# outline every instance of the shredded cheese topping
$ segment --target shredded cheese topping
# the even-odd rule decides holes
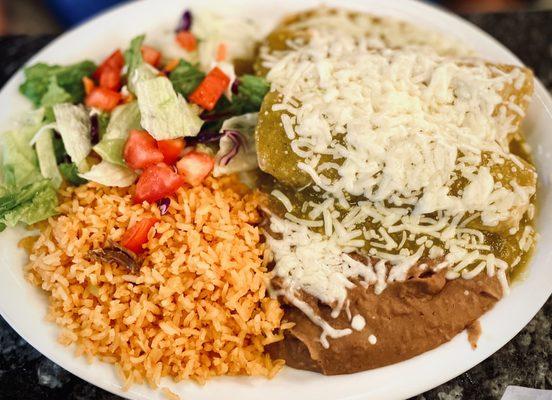
[[[535,172],[509,150],[509,141],[525,112],[514,96],[503,98],[507,88],[521,89],[527,77],[521,68],[503,68],[474,59],[447,58],[428,48],[377,49],[370,38],[348,32],[310,29],[309,40],[289,40],[287,50],[265,53],[263,66],[269,69],[267,78],[280,97],[271,110],[282,112],[281,124],[293,152],[302,159],[296,166],[311,178],[314,189],[323,194],[321,203],[307,203],[301,210],[309,219],[291,213],[291,202],[281,191],[273,192],[289,212],[282,218],[271,216],[271,230],[278,238],[267,238],[276,262],[274,273],[283,279],[283,294],[295,304],[301,303],[295,295],[301,289],[333,308],[332,316],[339,314],[346,303],[348,290],[355,286],[351,278],[357,278],[380,294],[390,282],[404,281],[413,266],[446,272],[447,279],[471,279],[484,271],[490,276],[497,274],[506,294],[508,263],[495,257],[481,230],[472,227],[477,222],[487,230],[519,222],[535,192],[534,180],[525,186],[514,180],[506,181],[492,169],[510,164],[513,170]],[[529,251],[534,233],[528,225],[519,244],[523,251]],[[351,257],[351,253],[362,251],[368,249],[369,260],[362,263]],[[319,322],[325,337],[337,337],[344,332],[334,332]]]

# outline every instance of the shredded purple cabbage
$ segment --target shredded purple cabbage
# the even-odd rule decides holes
[[[223,133],[206,131],[200,131],[198,135],[194,137],[186,137],[186,145],[194,146],[200,143],[204,144],[218,142],[223,135]]]
[[[232,113],[229,112],[221,113],[203,112],[200,116],[201,119],[208,122],[215,121],[228,118],[232,116]]]
[[[186,146],[194,146],[198,144],[203,144],[219,142],[222,137],[227,137],[232,141],[232,146],[228,152],[221,157],[220,161],[220,165],[225,166],[237,155],[240,149],[244,144],[243,138],[240,132],[236,130],[225,130],[221,132],[216,132],[202,131],[195,137],[190,137],[186,138]]]
[[[240,132],[236,130],[223,130],[223,135],[229,138],[232,142],[232,147],[226,154],[221,157],[220,162],[220,166],[226,166],[238,153],[240,148],[243,144],[243,140]]]
[[[90,116],[91,129],[90,133],[91,139],[92,144],[94,145],[98,143],[100,139],[99,136],[99,119],[97,114],[94,114]]]
[[[192,20],[192,15],[190,10],[185,10],[177,27],[176,32],[187,31],[191,30]]]
[[[170,199],[168,198],[163,198],[159,200],[158,199],[157,204],[161,215],[165,215],[168,211],[170,204]]]
[[[240,82],[239,79],[235,79],[231,86],[231,90],[232,94],[237,95],[239,91],[239,86]]]

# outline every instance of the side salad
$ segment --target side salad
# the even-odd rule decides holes
[[[2,153],[0,169],[0,230],[20,224],[31,225],[55,215],[58,202],[57,191],[65,185],[79,186],[90,181],[108,186],[127,187],[135,184],[134,201],[163,202],[182,185],[199,185],[211,172],[216,176],[256,169],[257,163],[253,135],[259,109],[269,86],[266,79],[249,74],[255,43],[255,30],[249,21],[243,21],[241,30],[233,25],[231,34],[223,34],[224,20],[212,15],[206,17],[185,11],[175,31],[166,32],[160,46],[151,45],[144,34],[134,38],[125,50],[115,49],[98,65],[88,60],[65,66],[38,63],[24,69],[25,79],[19,91],[32,102],[34,109],[22,116],[15,128],[0,135]]]

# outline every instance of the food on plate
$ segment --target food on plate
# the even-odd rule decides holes
[[[277,301],[267,295],[264,280],[266,270],[265,247],[260,230],[259,195],[250,192],[233,177],[209,178],[198,186],[182,186],[163,203],[135,203],[130,188],[116,188],[93,183],[63,189],[60,193],[59,216],[48,221],[32,245],[27,273],[29,280],[47,292],[50,302],[48,318],[61,326],[60,341],[65,344],[77,344],[77,354],[117,364],[127,386],[133,383],[147,382],[157,387],[162,377],[169,376],[177,380],[190,379],[202,382],[215,375],[240,374],[272,376],[282,367],[282,360],[273,361],[262,351],[265,345],[281,339],[280,328],[283,313]]]
[[[537,175],[521,126],[534,88],[531,70],[481,59],[465,45],[402,21],[338,9],[320,8],[288,16],[264,38],[255,22],[186,10],[175,31],[160,30],[133,38],[126,49],[106,49],[106,58],[99,63],[85,61],[66,66],[39,64],[26,67],[21,91],[35,106],[12,130],[1,135],[0,229],[22,224],[38,230],[19,243],[30,254],[25,276],[48,294],[50,320],[61,326],[60,342],[76,346],[77,354],[118,365],[125,387],[144,382],[159,388],[163,376],[200,382],[219,375],[274,375],[285,365],[331,375],[357,372],[399,362],[441,345],[468,328],[472,345],[477,346],[478,319],[509,292],[510,283],[528,262],[537,237],[533,224]]]
[[[273,176],[262,183],[273,194],[267,241],[274,254],[271,289],[282,301],[286,320],[295,324],[285,332],[285,340],[269,346],[273,357],[285,359],[288,365],[329,374],[351,373],[395,363],[436,347],[470,326],[509,291],[508,277],[528,259],[535,237],[532,221],[537,174],[527,152],[520,126],[532,92],[533,78],[529,69],[481,60],[425,37],[398,24],[385,29],[383,20],[326,8],[293,16],[268,35],[255,66],[272,86],[264,100],[255,134],[260,169]]]

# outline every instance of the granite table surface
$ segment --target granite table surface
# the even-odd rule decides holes
[[[526,327],[511,341],[491,357],[462,375],[430,391],[415,397],[415,400],[500,399],[508,384],[543,389],[552,389],[552,298],[545,305]],[[113,400],[121,399],[78,378],[50,361],[28,344],[0,317],[0,400]],[[548,89],[552,89],[552,11],[535,11],[498,14],[467,15],[466,18],[481,27],[508,47],[527,65],[531,67]],[[5,36],[0,38],[0,86],[30,57],[55,37],[49,35],[39,36]]]

